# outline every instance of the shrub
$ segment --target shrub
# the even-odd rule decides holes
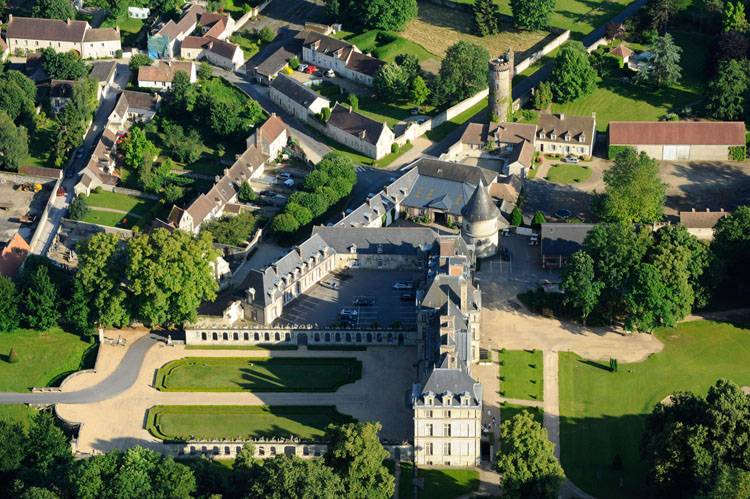
[[[288,65],[292,70],[296,70],[299,68],[300,64],[299,58],[296,55],[289,60]]]
[[[397,153],[399,149],[399,148],[398,144],[394,143],[391,146],[390,151],[391,149],[391,153]]]
[[[608,149],[608,159],[612,160],[613,159],[619,154],[627,149],[631,146],[610,145]]]
[[[238,199],[242,202],[250,202],[254,201],[257,197],[257,195],[248,182],[244,181],[239,188],[238,195]]]
[[[736,161],[742,161],[746,160],[746,146],[730,146],[729,151],[729,159]]]
[[[266,42],[266,43],[271,41],[275,38],[276,34],[270,27],[266,26],[261,29],[258,33],[258,37],[262,42]]]
[[[354,111],[355,109],[355,111],[359,109],[359,104],[357,95],[353,94],[349,94],[347,99],[349,104]]]
[[[17,353],[14,347],[11,347],[8,357],[8,362],[11,363],[16,363],[19,361]]]
[[[74,198],[70,205],[69,212],[69,218],[73,220],[80,220],[84,218],[87,214],[89,210],[85,197],[80,194]]]

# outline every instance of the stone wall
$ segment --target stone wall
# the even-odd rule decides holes
[[[412,346],[416,345],[417,339],[417,332],[413,330],[405,330],[388,328],[359,330],[342,328],[327,328],[315,329],[303,326],[273,328],[233,327],[229,326],[203,327],[197,325],[185,327],[186,345],[232,345],[239,346],[250,345],[287,346],[291,347],[299,345],[342,346],[395,346],[399,345]]]
[[[515,74],[519,74],[543,57],[556,49],[570,39],[570,30],[565,30],[542,47],[528,55],[527,57],[515,65]]]

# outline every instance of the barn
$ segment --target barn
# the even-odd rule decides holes
[[[609,123],[609,145],[610,159],[623,146],[633,147],[638,151],[646,152],[650,157],[661,160],[725,161],[736,157],[732,153],[734,147],[742,149],[744,159],[745,135],[745,126],[743,122],[693,121],[660,121],[656,122],[638,121],[614,121]]]

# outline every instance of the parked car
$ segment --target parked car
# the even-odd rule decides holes
[[[327,280],[329,281],[325,281],[321,282],[321,286],[325,287],[326,288],[334,290],[338,290],[340,287],[340,283],[336,281],[332,280]]]
[[[276,175],[276,179],[279,180],[287,180],[292,178],[292,176],[290,173],[286,172],[281,172]]]
[[[339,314],[342,319],[346,318],[350,318],[355,319],[358,317],[358,311],[356,308],[350,307],[346,307],[341,309],[340,314]]]
[[[308,66],[307,64],[300,64],[298,67],[298,71],[303,72],[305,72],[307,70]]]
[[[569,155],[565,157],[561,160],[565,163],[574,164],[578,164],[581,160],[577,157],[572,155]]]
[[[318,72],[318,68],[317,67],[313,65],[308,65],[304,71],[306,74],[310,74],[312,75]]]
[[[354,299],[353,304],[354,306],[361,307],[369,307],[374,306],[375,302],[375,298],[371,296],[362,296]]]
[[[293,179],[289,178],[291,179],[281,179],[277,180],[277,182],[287,187],[293,187],[295,183]]]
[[[413,291],[409,291],[409,292],[402,293],[400,296],[400,300],[403,301],[407,302],[414,301],[416,297],[415,293]]]
[[[57,191],[56,195],[59,197],[65,196],[67,192],[66,193],[66,189],[62,186],[60,186]]]
[[[357,269],[360,268],[361,265],[359,261],[356,260],[352,260],[347,264],[347,268],[353,269]]]
[[[270,198],[275,196],[276,194],[276,193],[270,190],[264,190],[259,193],[261,197],[268,197]]]
[[[325,71],[324,75],[329,78],[332,78],[336,76],[335,72],[331,69],[327,69],[329,70]]]
[[[393,284],[392,288],[395,290],[409,290],[413,289],[413,283],[406,281],[398,281]]]

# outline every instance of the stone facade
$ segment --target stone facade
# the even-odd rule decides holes
[[[462,396],[457,406],[446,400],[445,405],[442,398],[435,397],[428,400],[434,405],[419,406],[415,411],[414,445],[415,449],[415,463],[420,466],[467,466],[471,467],[479,465],[481,433],[481,404],[474,403],[470,396]],[[459,405],[465,401],[465,406]]]
[[[93,28],[85,21],[17,17],[10,14],[6,31],[7,44],[11,54],[18,55],[24,55],[50,48],[60,53],[74,51],[78,53],[84,59],[94,58],[113,57],[122,49],[121,45],[119,28],[107,28],[97,29]]]
[[[511,50],[504,55],[496,58],[489,61],[489,99],[490,119],[493,121],[501,121],[510,120],[512,109],[512,80],[514,73],[514,55]]]

